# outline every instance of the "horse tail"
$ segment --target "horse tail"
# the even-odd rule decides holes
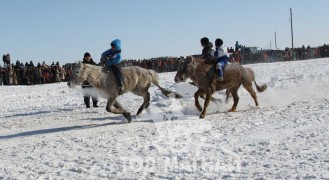
[[[246,68],[247,72],[251,75],[253,83],[254,82],[255,83],[257,91],[259,92],[263,92],[267,89],[267,85],[265,84],[259,86],[256,82],[255,79],[255,75],[252,69],[248,68]]]
[[[160,89],[163,94],[168,97],[169,97],[170,94],[175,95],[175,98],[182,98],[182,94],[181,96],[180,94],[164,88],[159,85],[158,77],[157,73],[153,70],[148,70],[149,73],[151,78],[151,82]]]
[[[267,89],[267,85],[265,84],[264,84],[260,86],[255,82],[257,81],[254,81],[254,82],[256,86],[257,91],[259,92],[263,92]]]

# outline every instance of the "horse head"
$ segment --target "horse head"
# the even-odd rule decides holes
[[[79,62],[74,64],[77,65],[74,67],[72,71],[72,75],[71,75],[69,80],[68,81],[67,85],[71,88],[73,88],[77,86],[77,85],[81,85],[87,78],[87,73],[85,69],[86,69],[86,67],[84,63]]]
[[[188,56],[185,60],[183,59],[179,61],[178,69],[176,75],[174,79],[176,83],[183,82],[185,82],[189,77],[192,72],[193,68],[193,58],[192,56]]]

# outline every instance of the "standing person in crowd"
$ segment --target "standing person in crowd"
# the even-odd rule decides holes
[[[56,82],[60,82],[61,80],[60,75],[60,71],[59,66],[56,65],[55,67],[56,75],[55,80]]]
[[[66,72],[66,75],[65,80],[66,82],[69,78],[69,76],[70,78],[72,74],[72,70],[71,66],[69,66]]]
[[[30,68],[34,67],[34,65],[33,61],[30,61],[29,67],[32,67]]]
[[[13,72],[14,74],[13,68],[10,64],[8,67],[8,83],[9,85],[13,85]]]
[[[32,84],[41,84],[41,80],[39,72],[37,67],[32,67],[34,83]]]
[[[44,83],[49,83],[50,81],[50,74],[49,70],[50,72],[49,68],[43,66],[43,71]]]
[[[3,84],[4,79],[3,81],[4,77],[4,73],[5,73],[2,67],[1,66],[0,64],[0,85],[1,87],[4,83]]]
[[[43,77],[44,74],[43,73],[41,64],[39,63],[37,64],[40,64],[40,66],[38,65],[37,69],[39,77],[39,80],[41,84],[44,84],[44,75]]]
[[[64,64],[61,69],[61,73],[60,71],[61,77],[61,81],[64,82],[65,81],[66,71],[66,67]]]
[[[17,68],[14,68],[13,75],[13,85],[18,85],[18,77],[16,76],[18,76],[17,72]]]
[[[84,81],[82,85],[83,94],[84,98],[84,102],[86,106],[86,108],[90,108],[90,97],[92,97],[93,107],[98,107],[97,102],[98,104],[98,96],[94,89],[93,88],[89,83],[90,82]],[[82,63],[94,65],[96,65],[96,64],[91,57],[90,53],[86,52],[84,55],[83,61]]]
[[[223,44],[223,43],[222,39],[217,38],[215,41],[215,47],[216,49],[214,55],[217,59],[217,63],[216,67],[218,72],[217,73],[217,77],[221,82],[223,79],[223,69],[228,62],[229,58],[229,53],[228,55],[227,49]]]
[[[10,54],[8,53],[7,55],[3,54],[3,59],[4,65],[10,65],[11,57],[10,59]]]
[[[33,80],[32,76],[31,69],[27,67],[26,69],[28,69],[26,71],[27,85],[32,85],[31,81],[32,82],[31,80]]]
[[[6,56],[7,55],[3,54],[3,60],[4,66],[6,63]]]
[[[6,61],[7,65],[10,65],[11,59],[9,52],[6,56]]]
[[[111,49],[108,50],[102,53],[101,58],[102,63],[105,63],[106,69],[112,70],[117,79],[119,91],[119,95],[123,94],[124,89],[123,82],[123,77],[121,67],[117,64],[120,64],[122,60],[121,53],[121,41],[118,39],[116,39],[111,42]]]
[[[16,62],[16,67],[19,67],[20,65],[20,61],[18,59]]]
[[[239,50],[241,46],[242,45],[239,45],[238,41],[236,41],[235,48],[235,52],[239,51]]]

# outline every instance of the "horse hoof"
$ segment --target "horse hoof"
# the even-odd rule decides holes
[[[111,112],[109,108],[106,108],[107,113],[108,112]]]
[[[236,112],[236,110],[232,109],[227,112]]]
[[[197,110],[200,112],[202,112],[202,108],[201,107],[197,107]]]
[[[203,115],[202,113],[200,116],[200,119],[204,119],[205,117],[204,113]]]
[[[130,113],[123,113],[123,116],[127,119],[128,123],[132,123],[130,122],[132,121]]]

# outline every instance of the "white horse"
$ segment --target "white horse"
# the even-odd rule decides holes
[[[117,114],[121,114],[127,119],[130,124],[131,120],[131,116],[130,113],[122,107],[116,99],[119,95],[118,84],[114,74],[110,71],[104,71],[103,67],[86,64],[78,62],[73,70],[72,76],[68,82],[68,86],[73,88],[77,85],[81,85],[83,81],[87,81],[96,89],[100,96],[108,100],[106,108],[107,111]],[[143,110],[149,106],[150,96],[148,90],[152,83],[160,89],[162,93],[168,97],[170,93],[171,94],[175,95],[175,98],[179,98],[183,97],[179,94],[163,88],[159,85],[157,74],[154,70],[147,70],[140,67],[134,66],[122,68],[122,71],[124,83],[124,90],[123,94],[130,91],[136,95],[144,97],[143,103],[137,111],[137,115],[141,113]]]

